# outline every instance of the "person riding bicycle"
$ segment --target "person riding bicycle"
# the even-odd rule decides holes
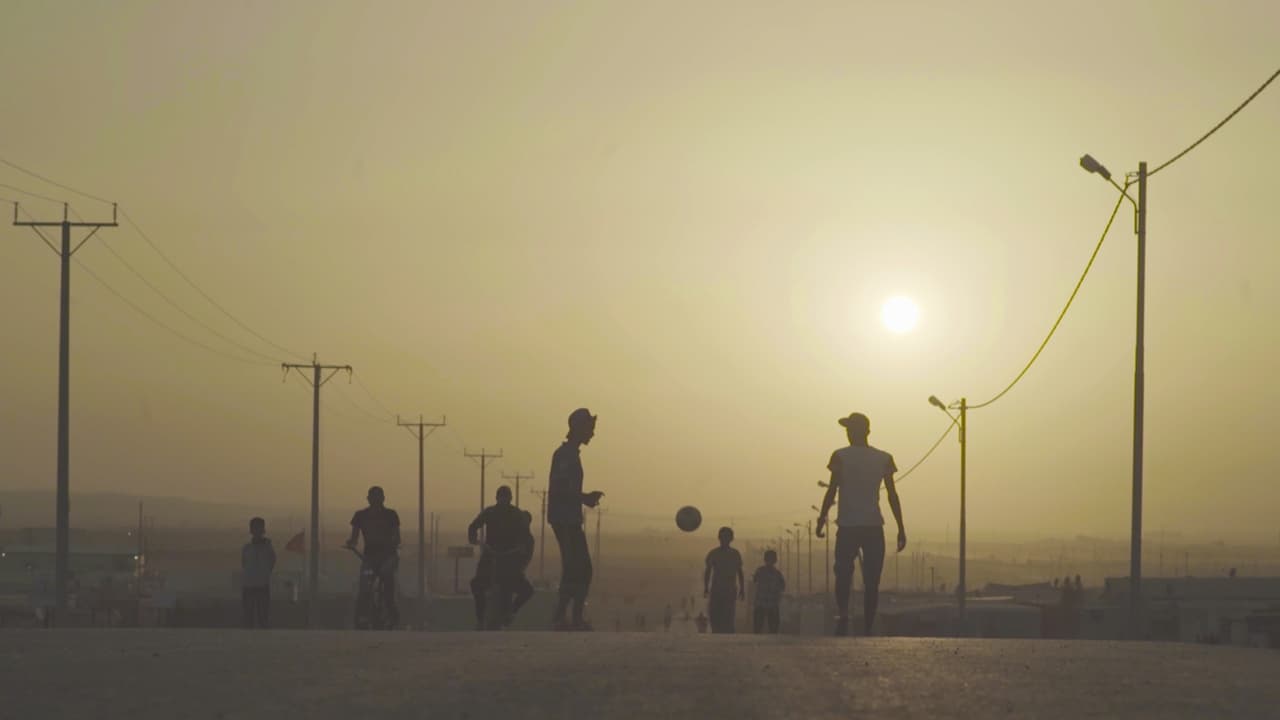
[[[496,493],[496,504],[485,508],[468,527],[468,538],[471,545],[480,545],[479,533],[482,528],[485,535],[482,553],[471,585],[475,606],[478,629],[484,629],[487,600],[495,570],[506,590],[512,594],[523,596],[523,569],[531,556],[532,536],[530,529],[530,516],[512,504],[512,492],[509,486],[501,486]],[[506,626],[527,597],[519,598],[510,604],[510,615],[502,620]]]
[[[372,582],[375,575],[380,580],[388,625],[395,628],[399,621],[395,582],[398,565],[398,549],[400,545],[400,521],[397,512],[385,506],[385,494],[380,486],[372,486],[366,495],[370,506],[356,512],[351,521],[352,533],[345,546],[354,550],[359,536],[363,534],[364,548],[361,566],[361,580],[357,599],[356,622],[358,627],[364,627],[369,621]]]

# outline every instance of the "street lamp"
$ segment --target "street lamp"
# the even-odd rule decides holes
[[[1145,333],[1145,262],[1146,250],[1147,162],[1140,162],[1136,177],[1138,196],[1136,201],[1126,192],[1134,173],[1127,174],[1123,187],[1111,178],[1111,173],[1091,155],[1086,154],[1080,158],[1080,166],[1088,172],[1102,176],[1135,206],[1137,245],[1136,320],[1132,460],[1132,497],[1130,583],[1130,630],[1134,637],[1140,637],[1141,577],[1144,407],[1145,382],[1144,377],[1145,355],[1144,343]]]
[[[931,395],[928,399],[929,403],[944,412],[959,428],[960,458],[960,503],[958,581],[956,590],[959,617],[962,622],[965,616],[967,587],[966,583],[967,533],[966,516],[967,424],[967,415],[968,405],[965,397],[950,406],[959,410],[959,418],[953,416],[946,405],[935,396]]]
[[[792,523],[797,528],[804,528],[808,536],[808,556],[807,560],[808,568],[808,591],[811,595],[813,591],[813,572],[812,563],[813,559],[812,550],[812,541],[813,537],[812,526],[812,520],[805,523]]]
[[[830,552],[830,533],[824,533],[825,550],[824,551],[824,594],[830,594],[830,575],[831,571]],[[810,507],[816,512],[820,512],[820,507],[813,505]]]

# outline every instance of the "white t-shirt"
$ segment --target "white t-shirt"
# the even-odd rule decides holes
[[[837,525],[841,527],[855,527],[884,526],[884,520],[879,508],[879,491],[882,480],[897,471],[892,455],[871,446],[848,446],[834,451],[828,465],[839,485]]]

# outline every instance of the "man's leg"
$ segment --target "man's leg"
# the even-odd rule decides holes
[[[248,629],[252,629],[253,625],[253,589],[245,586],[242,590],[242,627]]]
[[[779,633],[780,617],[780,609],[777,607],[767,609],[767,622],[770,635]]]
[[[493,559],[486,553],[482,553],[481,557],[477,564],[476,573],[471,581],[470,586],[473,596],[477,625],[477,629],[483,630],[488,592],[489,591],[492,571],[490,565]]]
[[[559,595],[553,617],[553,624],[563,624],[565,620],[565,614],[574,594],[572,557],[570,547],[570,536],[571,525],[553,524],[552,528],[559,548],[562,566],[562,571],[560,581]]]
[[[836,583],[835,594],[837,617],[836,634],[840,635],[847,634],[848,609],[854,569],[854,559],[857,553],[857,543],[850,529],[838,528],[836,540],[834,571]]]
[[[270,599],[270,588],[267,586],[260,589],[257,594],[256,603],[256,623],[259,628],[266,629],[270,627],[269,621]]]
[[[514,582],[515,595],[511,607],[511,614],[513,617],[534,594],[534,588],[522,571]]]
[[[878,605],[878,593],[885,555],[885,541],[883,528],[866,528],[861,542],[863,559],[862,566],[862,574],[864,585],[864,627],[866,636],[871,636]]]
[[[397,599],[396,574],[398,567],[398,558],[394,556],[384,563],[381,575],[383,592],[383,600],[389,629],[398,627],[400,618]]]
[[[761,634],[765,628],[767,609],[762,607],[757,606],[754,611],[753,632],[756,634]]]
[[[585,606],[593,573],[593,569],[585,533],[583,526],[576,526],[576,542],[578,550],[577,594],[574,598],[573,609],[573,621],[575,625],[582,625],[584,621]]]

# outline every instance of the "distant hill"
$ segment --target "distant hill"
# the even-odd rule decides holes
[[[158,526],[210,528],[241,525],[255,515],[286,520],[292,515],[300,519],[305,510],[284,508],[277,506],[251,506],[243,504],[210,502],[178,497],[141,496],[116,493],[72,494],[72,526],[85,529],[131,527],[138,523],[138,501],[144,502],[144,515],[154,517]],[[54,524],[55,495],[52,491],[0,491],[0,528],[50,527]]]

